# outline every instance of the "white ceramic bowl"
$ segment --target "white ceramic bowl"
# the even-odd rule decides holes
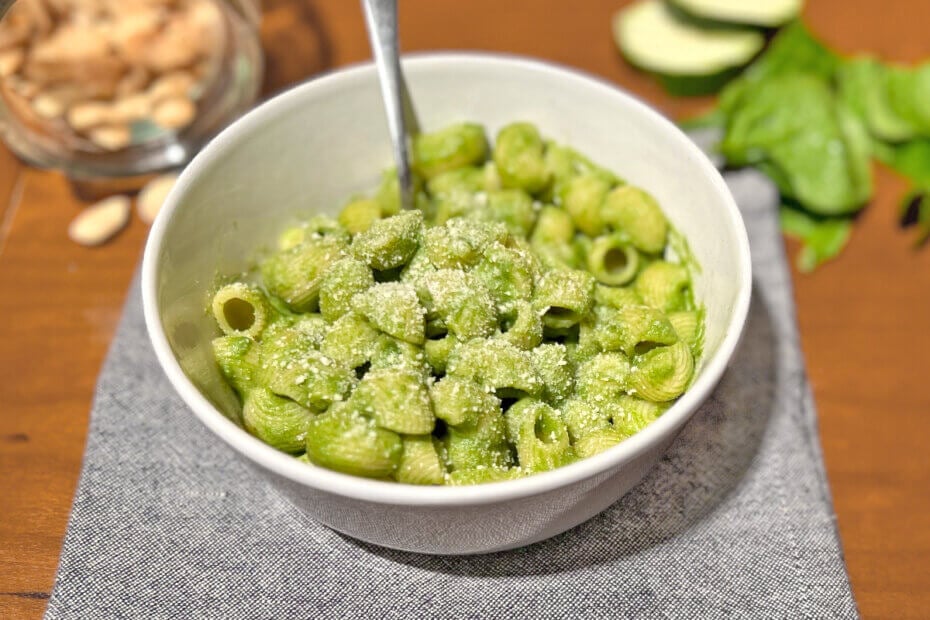
[[[560,469],[513,481],[467,487],[419,487],[357,478],[305,464],[262,443],[235,424],[237,406],[211,359],[209,343],[216,330],[205,310],[217,275],[240,273],[298,212],[335,212],[349,195],[375,187],[380,171],[391,164],[391,152],[375,71],[371,65],[357,66],[316,79],[277,96],[234,123],[205,148],[184,171],[153,226],[145,252],[142,281],[146,322],[154,349],[170,381],[195,415],[307,515],[338,531],[378,545],[423,553],[470,554],[518,547],[553,536],[588,519],[615,502],[643,478],[718,382],[740,337],[750,299],[751,269],[746,231],[731,194],[712,164],[674,125],[642,103],[614,87],[574,71],[531,60],[475,54],[429,54],[405,59],[404,67],[421,123],[425,131],[467,118],[484,124],[492,137],[501,126],[518,119],[536,123],[544,134],[571,146],[654,194],[676,227],[686,236],[703,270],[695,281],[696,296],[706,304],[706,345],[693,386],[670,410],[639,434],[598,455]]]

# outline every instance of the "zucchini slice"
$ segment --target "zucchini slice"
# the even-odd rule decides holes
[[[772,28],[780,26],[800,15],[804,0],[668,0],[675,8],[700,20],[732,24],[737,24],[767,28]]]
[[[702,94],[716,91],[742,67],[750,62],[764,46],[766,40],[758,31],[728,28],[714,29],[697,27],[675,17],[673,11],[660,0],[641,0],[614,14],[613,33],[617,46],[630,63],[644,70],[657,74],[668,89],[676,94]]]

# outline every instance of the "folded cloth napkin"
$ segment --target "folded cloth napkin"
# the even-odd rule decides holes
[[[777,194],[758,174],[740,173],[728,179],[746,220],[751,239],[755,292],[743,343],[718,389],[690,422],[655,469],[626,497],[595,518],[555,538],[522,549],[484,556],[436,557],[388,550],[352,540],[315,523],[282,498],[185,409],[158,366],[144,328],[138,283],[134,284],[120,326],[100,378],[92,413],[84,464],[46,618],[224,618],[613,618],[856,618],[838,539],[817,436],[815,413],[799,347],[790,282],[777,221]]]

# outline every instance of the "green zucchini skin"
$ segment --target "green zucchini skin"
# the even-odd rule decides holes
[[[674,95],[692,96],[715,93],[734,77],[762,51],[765,45],[765,37],[759,30],[729,25],[722,28],[708,28],[680,18],[672,8],[659,0],[641,0],[616,13],[612,24],[615,41],[620,53],[635,67],[656,76],[667,90]]]
[[[689,97],[716,94],[729,82],[740,74],[744,68],[740,66],[720,71],[716,73],[704,76],[670,75],[653,73],[667,92],[674,96]]]
[[[803,0],[797,0],[793,2],[786,2],[787,8],[777,12],[773,10],[768,15],[758,14],[753,16],[746,13],[745,6],[751,3],[757,7],[764,5],[772,6],[780,3],[772,0],[731,0],[731,4],[738,8],[729,12],[726,7],[719,6],[715,8],[705,6],[701,6],[701,0],[665,0],[667,5],[682,19],[687,20],[698,26],[708,28],[728,28],[750,27],[764,29],[775,29],[798,17],[803,7]]]

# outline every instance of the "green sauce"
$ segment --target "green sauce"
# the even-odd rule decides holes
[[[418,137],[414,146],[418,209],[398,212],[396,179],[388,173],[371,198],[352,198],[337,219],[318,215],[281,233],[278,249],[261,260],[259,284],[229,283],[216,293],[212,309],[224,334],[213,341],[218,366],[243,403],[242,420],[247,430],[275,447],[317,465],[352,474],[413,484],[468,484],[509,479],[552,469],[603,451],[629,437],[661,415],[690,384],[703,344],[704,311],[695,299],[691,281],[699,268],[684,238],[671,227],[654,197],[570,149],[548,142],[527,122],[502,128],[492,149],[479,125],[463,123]]]

